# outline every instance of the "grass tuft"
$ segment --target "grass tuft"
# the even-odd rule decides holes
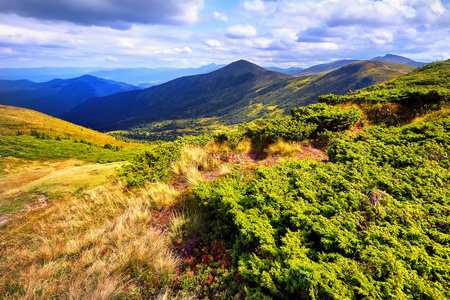
[[[291,155],[298,152],[302,152],[303,146],[301,142],[287,141],[281,140],[283,139],[278,139],[277,141],[269,146],[266,151],[269,156],[274,155],[290,156]]]

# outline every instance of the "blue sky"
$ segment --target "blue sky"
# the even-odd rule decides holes
[[[210,63],[225,64],[240,59],[246,59],[263,66],[289,67],[294,66],[305,67],[320,63],[346,58],[367,59],[388,53],[401,55],[420,61],[430,62],[450,58],[450,0],[231,0],[226,1],[210,0],[0,0],[0,67],[39,67],[43,66],[80,67],[197,67]]]

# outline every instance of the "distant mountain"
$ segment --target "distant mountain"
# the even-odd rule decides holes
[[[279,84],[285,85],[290,76],[281,73],[270,71],[249,62],[241,60],[207,74],[183,77],[163,84],[140,91],[134,91],[113,95],[107,97],[90,99],[72,110],[72,111],[61,116],[63,119],[82,125],[100,130],[111,130],[128,127],[143,123],[173,119],[220,116],[224,115],[236,108],[248,105],[247,98],[255,93],[265,93],[273,89],[279,88]]]
[[[29,80],[0,80],[0,92],[11,92],[23,90],[31,90],[37,88],[40,84],[33,82]]]
[[[186,76],[203,74],[208,73],[223,67],[223,65],[211,64],[197,68],[123,68],[111,70],[101,70],[88,73],[91,75],[107,79],[124,82],[135,85],[146,86],[152,86],[161,84],[180,77]]]
[[[265,67],[265,69],[272,71],[283,73],[289,75],[295,75],[304,70],[303,68],[293,67],[285,69],[276,67]]]
[[[403,64],[412,66],[416,67],[420,67],[428,63],[418,62],[405,57],[391,54],[386,54],[386,55],[382,57],[380,56],[373,58],[372,59],[372,60],[379,61],[395,63],[399,64]]]
[[[37,82],[45,82],[56,78],[67,79],[88,75],[127,83],[131,85],[139,85],[147,87],[156,85],[184,76],[203,74],[216,70],[224,66],[224,65],[209,64],[198,68],[126,68],[110,69],[88,68],[51,68],[47,67],[41,68],[4,68],[0,69],[0,80],[20,80],[25,79]]]
[[[357,62],[362,60],[350,59],[343,60],[339,60],[328,63],[316,65],[310,67],[300,72],[293,74],[289,75],[302,76],[309,76],[314,75],[321,74],[332,71],[344,66]],[[415,67],[419,67],[427,64],[423,62],[418,62],[405,57],[391,54],[387,54],[384,56],[379,56],[371,59],[371,60],[387,62],[398,64],[402,64],[411,66]]]
[[[339,60],[328,63],[322,64],[321,64],[310,67],[298,73],[292,75],[301,76],[308,76],[320,74],[332,71],[339,68],[352,63],[359,61],[360,60]]]
[[[39,68],[0,68],[0,80],[21,80],[26,79],[35,82],[44,82],[52,80],[56,78],[64,79],[68,79],[72,78],[79,77],[99,69],[97,68],[80,68],[66,67],[68,68],[60,67],[43,67]]]
[[[25,80],[12,81],[4,80],[0,80],[0,104],[22,107],[31,109],[48,114],[53,116],[57,116],[64,111],[74,107],[80,104],[88,98],[104,96],[126,91],[135,90],[139,88],[127,84],[99,78],[87,75],[71,79],[56,79],[43,83],[37,83]]]
[[[414,67],[373,61],[365,61],[353,64],[324,75],[318,75],[307,77],[294,77],[284,74],[267,70],[249,62],[241,60],[233,63],[213,72],[206,74],[179,78],[164,84],[139,91],[132,91],[113,95],[106,97],[89,99],[69,112],[61,115],[62,119],[98,130],[105,131],[121,129],[128,129],[139,125],[170,120],[195,119],[217,117],[225,124],[235,124],[276,113],[279,114],[292,108],[316,102],[319,95],[331,93],[344,94],[350,90],[361,88],[369,85],[383,82],[413,70]]]

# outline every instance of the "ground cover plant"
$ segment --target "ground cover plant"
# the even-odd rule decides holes
[[[302,298],[307,299],[360,299],[364,298],[387,299],[446,299],[450,297],[449,201],[450,197],[448,164],[449,130],[448,119],[439,124],[421,124],[399,129],[374,129],[362,132],[357,138],[337,142],[328,151],[330,163],[304,161],[283,163],[277,166],[257,168],[243,179],[236,173],[225,179],[203,184],[193,190],[194,202],[204,211],[210,227],[208,231],[216,234],[204,237],[205,241],[223,241],[234,262],[234,276],[240,276],[223,295],[224,299],[237,292],[249,299],[273,298],[278,299]]]
[[[289,161],[273,166],[261,166],[235,172],[221,179],[201,183],[192,189],[189,203],[202,213],[208,227],[200,235],[198,249],[184,248],[195,263],[188,263],[185,270],[187,279],[180,283],[180,289],[195,289],[202,298],[227,299],[231,297],[254,299],[364,299],[448,299],[450,287],[449,180],[449,115],[444,98],[434,110],[440,110],[409,125],[398,127],[374,126],[353,135],[342,134],[333,140],[328,151],[329,162]],[[314,138],[318,128],[332,132],[346,129],[360,121],[361,111],[352,107],[345,109],[323,105],[311,106],[293,111],[291,118],[261,121],[245,132],[255,141],[271,143],[279,136],[287,140]],[[419,107],[415,116],[431,112]],[[295,118],[298,111],[302,112],[297,123]],[[227,141],[235,137],[223,137],[221,141]],[[353,103],[350,99],[345,105]],[[333,117],[330,122],[329,111]]]

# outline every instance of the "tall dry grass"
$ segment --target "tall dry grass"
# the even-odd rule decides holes
[[[172,172],[176,174],[182,175],[186,182],[191,185],[195,185],[204,180],[201,171],[208,171],[216,169],[220,166],[221,162],[210,153],[205,147],[188,145],[182,148],[180,158],[176,161],[171,164]]]
[[[251,149],[251,141],[246,138],[241,141],[240,141],[235,145],[234,145],[227,141],[220,142],[213,140],[208,143],[205,148],[207,149],[209,153],[218,154],[230,154],[232,153],[237,154],[249,152]]]
[[[285,141],[281,139],[280,139],[267,147],[266,152],[269,156],[274,155],[289,156],[295,153],[304,151],[303,150],[303,145],[301,142],[289,141]]]
[[[148,291],[141,289],[147,284],[153,285],[156,290],[167,287],[168,278],[173,275],[180,260],[170,251],[170,239],[167,232],[161,230],[154,224],[153,213],[155,209],[167,208],[175,199],[178,193],[170,187],[161,183],[155,183],[132,193],[128,192],[123,183],[116,183],[87,190],[81,195],[54,204],[47,208],[29,213],[0,228],[0,298],[11,299],[121,299],[131,295],[145,297]]]

